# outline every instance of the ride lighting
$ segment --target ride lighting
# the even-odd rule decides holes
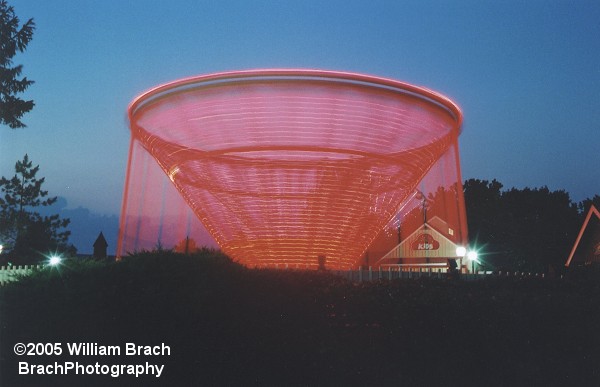
[[[462,113],[456,104],[444,96],[425,88],[390,79],[356,73],[305,69],[261,69],[201,75],[157,86],[134,99],[127,110],[132,138],[123,200],[117,256],[149,248],[159,243],[172,246],[187,238],[194,222],[187,212],[188,207],[206,231],[228,256],[249,267],[296,267],[320,269],[319,257],[326,257],[326,269],[347,270],[358,267],[372,242],[412,198],[411,194],[424,185],[462,192],[458,159],[458,137],[461,131]],[[454,230],[467,222],[458,212],[450,224]],[[464,207],[460,194],[453,206]],[[444,167],[446,158],[454,160]]]

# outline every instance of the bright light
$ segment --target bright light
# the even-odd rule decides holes
[[[54,255],[49,258],[49,263],[51,266],[55,266],[60,264],[61,260],[61,257],[59,256]]]
[[[1,244],[0,245],[0,253],[1,255],[4,246]]]
[[[472,261],[477,261],[478,257],[478,255],[476,251],[469,251],[467,255],[468,259]]]
[[[462,246],[458,246],[456,249],[456,255],[459,257],[464,257],[466,254],[466,248]]]

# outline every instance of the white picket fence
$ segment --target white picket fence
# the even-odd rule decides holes
[[[363,269],[348,271],[328,271],[355,282],[402,279],[414,279],[423,277],[436,278],[447,278],[447,273],[436,270],[426,269],[415,271],[402,271],[389,269],[372,269],[370,266],[367,270]],[[22,266],[0,266],[0,286],[4,285],[15,280],[18,275],[30,275],[34,270],[39,270],[46,265],[26,265]],[[495,275],[501,277],[535,277],[544,278],[545,274],[516,272],[500,272]],[[479,271],[481,272],[470,274],[461,274],[461,278],[465,280],[477,280],[493,274],[491,271]],[[287,264],[285,269],[288,269]]]
[[[447,272],[440,270],[434,270],[430,268],[424,268],[416,270],[405,270],[407,271],[393,270],[392,268],[380,269],[382,268],[374,269],[370,267],[367,269],[362,269],[350,271],[331,271],[331,272],[354,282],[363,282],[385,280],[429,278],[444,279],[449,278]],[[517,272],[503,272],[479,271],[475,273],[460,273],[461,280],[470,281],[480,280],[487,277],[506,278],[546,278],[545,273]],[[559,276],[562,280],[563,275]]]
[[[29,275],[35,270],[41,269],[44,266],[40,265],[26,265],[22,266],[21,265],[17,266],[0,266],[0,286],[1,286],[7,283],[15,280],[17,276],[22,275]]]
[[[354,282],[365,282],[383,280],[408,279],[415,279],[423,277],[434,278],[447,278],[448,274],[444,271],[430,268],[424,268],[417,270],[395,270],[391,268],[379,268],[375,269],[370,267],[367,269],[363,269],[348,271],[333,271],[331,272]]]

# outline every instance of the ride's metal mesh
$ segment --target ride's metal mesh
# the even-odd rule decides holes
[[[349,269],[359,264],[368,248],[386,227],[396,227],[420,201],[415,192],[432,197],[440,189],[445,193],[436,198],[441,216],[457,230],[456,242],[466,242],[466,228],[457,143],[462,117],[459,108],[447,98],[429,90],[387,79],[357,74],[311,70],[257,70],[215,74],[180,80],[148,91],[133,101],[128,110],[132,137],[121,218],[117,255],[158,246],[181,249],[181,244],[209,245],[214,242],[234,259],[248,266],[317,268],[319,256],[325,256],[327,268]],[[433,199],[427,204],[434,211]]]

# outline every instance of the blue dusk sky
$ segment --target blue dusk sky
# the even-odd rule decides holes
[[[596,0],[464,1],[350,1],[299,0],[291,1],[94,0],[9,0],[22,22],[34,17],[37,27],[31,44],[14,62],[24,65],[24,75],[36,82],[21,97],[34,100],[37,106],[23,118],[28,128],[17,130],[0,127],[0,176],[13,176],[15,163],[27,152],[34,163],[39,164],[51,195],[60,196],[63,208],[86,213],[92,221],[114,219],[119,215],[130,139],[125,111],[132,98],[153,86],[184,77],[221,71],[261,68],[310,68],[358,72],[396,79],[429,88],[451,97],[462,109],[465,117],[460,145],[463,178],[498,179],[506,188],[547,186],[552,190],[565,189],[576,202],[600,193],[600,2]],[[116,239],[112,231],[105,231],[109,244]]]

